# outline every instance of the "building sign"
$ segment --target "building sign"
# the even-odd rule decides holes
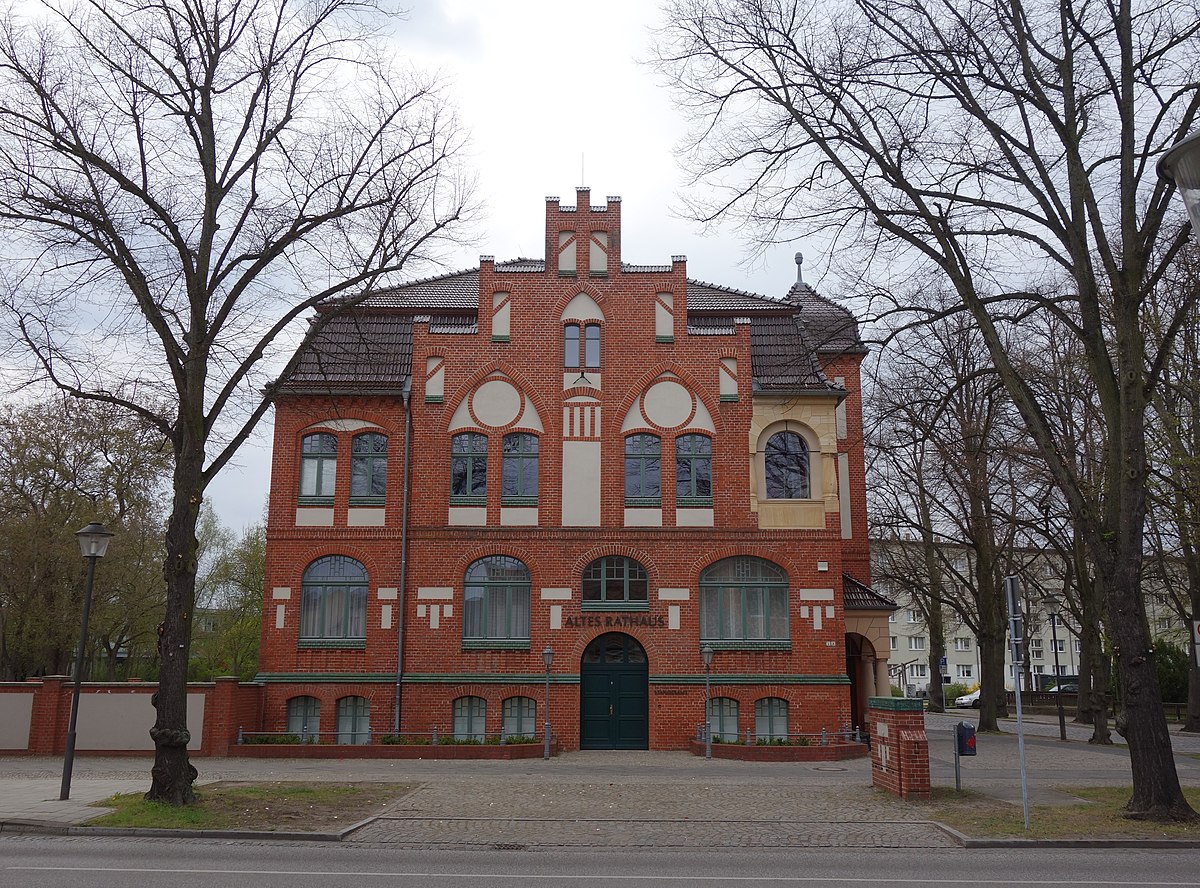
[[[593,614],[583,614],[581,615],[564,616],[562,624],[563,628],[666,628],[666,621],[663,615],[636,614],[605,615]]]

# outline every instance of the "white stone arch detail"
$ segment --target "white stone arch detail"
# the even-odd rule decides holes
[[[599,305],[586,293],[580,292],[568,302],[561,315],[561,321],[566,322],[575,321],[579,322],[594,321],[604,321],[605,317]]]
[[[463,429],[485,429],[528,430],[544,433],[544,425],[537,410],[530,397],[506,374],[494,373],[477,383],[458,404],[450,420],[449,431],[453,432]],[[498,409],[494,402],[497,398],[503,398],[506,403]]]
[[[340,418],[316,422],[307,426],[302,430],[302,434],[321,429],[343,432],[354,432],[363,429],[374,429],[383,430],[382,426],[365,420]]]
[[[663,432],[672,430],[680,434],[690,431],[701,431],[716,435],[715,423],[701,399],[675,374],[667,372],[654,379],[638,396],[625,415],[621,428],[622,433],[641,428],[651,428]]]

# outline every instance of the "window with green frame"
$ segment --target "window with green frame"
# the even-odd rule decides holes
[[[537,736],[536,713],[536,703],[532,698],[524,696],[508,697],[502,703],[502,729],[504,738],[525,737],[532,738]]]
[[[678,507],[711,507],[713,502],[712,491],[712,443],[709,437],[697,434],[681,435],[676,438],[676,501]]]
[[[661,505],[661,441],[657,436],[649,434],[635,434],[625,437],[625,505],[634,507],[641,506],[653,507]]]
[[[647,609],[649,605],[649,588],[647,570],[637,561],[621,556],[606,556],[592,562],[583,570],[581,602],[583,610],[628,609]]]
[[[719,742],[734,743],[738,741],[738,727],[739,705],[737,700],[725,697],[713,697],[708,704],[708,726],[713,740]]]
[[[312,696],[298,696],[288,699],[287,704],[287,732],[305,739],[319,736],[320,712],[320,701]]]
[[[338,440],[336,436],[330,433],[315,433],[303,437],[301,444],[301,466],[299,500],[301,504],[332,504],[334,496],[336,477],[337,451]]]
[[[539,439],[536,435],[527,433],[514,433],[504,436],[503,443],[502,483],[502,504],[517,506],[538,504]]]
[[[755,728],[756,740],[787,740],[789,735],[788,714],[788,702],[781,698],[770,697],[757,700],[755,704]]]
[[[361,646],[366,642],[367,572],[361,563],[346,556],[334,555],[320,558],[312,562],[304,572],[302,583],[300,629],[300,646],[322,646],[319,642],[326,642],[326,646]]]
[[[453,435],[451,445],[451,481],[450,502],[454,504],[475,505],[486,505],[488,439],[486,435],[474,432]]]
[[[388,437],[375,431],[357,435],[352,439],[350,503],[360,505],[381,505],[385,502],[386,490]]]
[[[529,647],[530,629],[530,576],[527,568],[520,560],[507,556],[489,556],[471,563],[466,572],[464,580],[463,647],[524,649]]]
[[[337,700],[337,730],[336,743],[342,745],[364,745],[370,743],[369,701],[362,696],[347,696]]]
[[[486,735],[486,701],[482,698],[475,696],[465,696],[454,699],[452,708],[453,720],[453,738],[458,741],[467,741],[484,742]]]
[[[735,556],[718,561],[700,573],[700,591],[701,640],[719,647],[786,647],[790,644],[788,605],[789,594],[787,574],[776,565],[764,559],[747,556]]]

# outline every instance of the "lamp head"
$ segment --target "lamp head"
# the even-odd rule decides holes
[[[101,558],[105,555],[109,541],[114,534],[110,532],[101,524],[97,522],[93,522],[75,533],[80,546],[82,556],[86,558]]]
[[[542,659],[545,667],[548,671],[550,669],[553,661],[553,650],[549,644],[542,650]]]
[[[714,653],[714,649],[709,645],[705,644],[701,650],[701,654],[703,663],[706,669],[711,666]]]
[[[1159,177],[1174,183],[1179,190],[1188,212],[1195,235],[1200,238],[1200,132],[1196,132],[1176,144],[1161,156],[1156,167]]]

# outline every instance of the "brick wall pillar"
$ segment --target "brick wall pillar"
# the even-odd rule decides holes
[[[873,784],[902,798],[927,799],[930,794],[928,743],[924,728],[923,701],[916,699],[884,697],[871,697],[869,701],[869,722],[872,741],[872,762]]]
[[[32,708],[29,744],[29,751],[35,755],[52,755],[64,752],[66,727],[69,716],[70,696],[64,693],[64,688],[70,688],[68,676],[46,676],[41,679],[40,687],[35,690]]]
[[[228,755],[230,747],[236,744],[238,729],[236,715],[239,692],[240,678],[232,676],[223,676],[215,678],[215,687],[206,695],[203,738],[200,751],[202,755],[223,757]]]

